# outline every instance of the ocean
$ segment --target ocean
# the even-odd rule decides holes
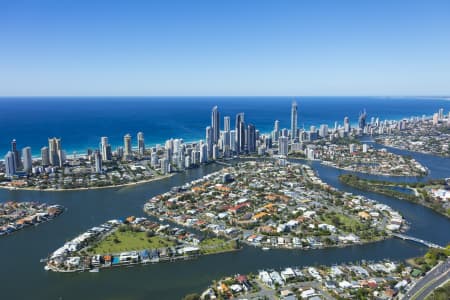
[[[129,132],[133,138],[133,145],[136,146],[136,134],[140,131],[144,132],[146,145],[152,146],[171,138],[183,138],[186,142],[204,139],[205,129],[211,122],[211,110],[214,105],[218,105],[221,119],[221,124],[223,128],[223,116],[231,116],[231,124],[233,129],[235,114],[244,111],[246,123],[252,123],[262,132],[271,132],[275,120],[280,120],[281,128],[290,128],[290,107],[293,100],[297,101],[299,109],[299,127],[326,124],[333,127],[336,120],[342,125],[344,116],[349,116],[351,123],[356,124],[360,112],[366,109],[369,121],[372,116],[382,119],[399,119],[412,116],[431,115],[442,107],[447,113],[450,109],[450,100],[441,98],[383,97],[30,97],[2,97],[0,101],[0,158],[9,150],[11,140],[16,138],[19,149],[30,145],[34,156],[40,154],[40,148],[48,145],[47,138],[55,136],[61,138],[63,149],[70,155],[75,151],[79,154],[84,154],[88,148],[97,149],[101,136],[108,136],[110,144],[115,147],[123,144],[123,136]]]

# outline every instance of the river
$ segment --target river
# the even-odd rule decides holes
[[[0,190],[0,200],[31,201],[39,201],[64,205],[68,210],[53,221],[0,238],[0,250],[1,264],[0,274],[2,299],[174,299],[179,299],[187,293],[200,292],[214,279],[233,274],[255,272],[262,268],[329,264],[361,260],[377,260],[385,258],[399,260],[424,254],[427,249],[423,246],[410,242],[394,239],[365,245],[309,251],[289,250],[275,250],[265,251],[255,248],[247,247],[237,252],[202,257],[197,260],[104,270],[98,273],[80,273],[64,274],[43,271],[44,264],[38,261],[60,246],[67,240],[91,227],[110,219],[132,215],[143,216],[142,208],[146,199],[168,190],[173,186],[179,185],[220,169],[220,165],[210,164],[178,174],[168,179],[125,188],[60,192],[15,191]],[[443,245],[450,242],[450,220],[422,206],[371,193],[366,193],[341,185],[337,179],[337,175],[348,172],[321,165],[319,162],[309,162],[323,180],[331,185],[343,190],[363,195],[389,205],[400,212],[412,224],[408,234]],[[450,159],[443,159],[438,157],[399,150],[394,150],[398,153],[410,154],[430,169],[430,177],[434,178],[450,176]]]

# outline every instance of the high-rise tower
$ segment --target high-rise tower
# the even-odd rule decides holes
[[[137,136],[138,144],[138,151],[139,155],[143,156],[145,152],[145,147],[144,136],[143,132],[138,132]]]
[[[246,130],[245,126],[244,113],[238,113],[236,116],[236,124],[235,128],[236,142],[236,152],[239,153],[244,152],[245,148],[245,135]]]
[[[130,134],[126,134],[124,137],[124,155],[125,159],[130,159],[132,156],[132,149],[131,136]]]
[[[216,107],[215,105],[212,110],[211,119],[211,123],[213,142],[215,144],[217,144],[218,141],[220,136],[220,116],[217,105]]]
[[[296,101],[295,100],[292,102],[291,111],[291,140],[295,140],[297,137],[298,119],[298,110]]]
[[[25,147],[22,151],[23,163],[23,167],[24,171],[28,173],[31,172],[32,168],[32,163],[31,148],[29,147]]]
[[[12,151],[8,151],[4,159],[5,169],[5,173],[6,177],[10,177],[9,178],[14,176],[16,172],[15,156],[14,153]]]
[[[61,139],[54,137],[55,138],[50,138],[48,139],[49,145],[49,161],[52,166],[60,166],[62,163],[63,158],[62,155],[61,143]]]

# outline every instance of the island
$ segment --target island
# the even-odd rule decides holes
[[[101,269],[114,267],[190,259],[203,255],[213,254],[238,250],[240,247],[238,241],[225,239],[221,237],[197,235],[182,228],[176,228],[166,224],[162,224],[148,220],[147,218],[130,216],[123,220],[117,219],[108,221],[90,229],[69,241],[49,255],[45,260],[46,264],[45,269],[57,272],[75,272],[84,271],[97,272]]]
[[[4,203],[0,202],[0,236],[4,236],[33,225],[37,225],[51,220],[58,216],[64,212],[64,207],[60,205],[49,205],[44,203],[32,202],[21,202],[9,201]]]
[[[177,224],[232,239],[241,239],[243,243],[265,249],[282,248],[310,249],[357,244],[376,241],[389,237],[390,233],[405,229],[405,222],[400,214],[388,206],[363,197],[339,191],[321,181],[307,165],[289,162],[283,159],[274,160],[270,159],[259,161],[244,161],[228,167],[165,193],[152,197],[144,206],[144,212],[161,220],[168,220]]]
[[[353,174],[345,174],[339,176],[339,180],[343,183],[352,187],[365,191],[377,193],[402,200],[410,201],[428,207],[437,212],[449,218],[450,218],[450,180],[440,179],[430,180],[427,182],[394,182],[378,180],[365,179]]]

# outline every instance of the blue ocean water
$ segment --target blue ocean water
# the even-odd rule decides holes
[[[146,145],[154,145],[172,137],[191,141],[205,138],[205,127],[211,123],[211,110],[214,105],[218,105],[223,123],[223,116],[230,115],[233,128],[235,115],[240,112],[244,112],[246,122],[255,124],[262,133],[272,131],[274,120],[279,119],[282,127],[290,127],[290,108],[293,97],[81,97],[59,97],[7,98],[0,98],[0,157],[9,150],[11,140],[16,139],[19,148],[31,145],[33,155],[39,155],[40,148],[47,145],[47,138],[55,136],[62,138],[62,145],[69,155],[74,151],[84,154],[87,148],[97,149],[101,136],[108,136],[113,147],[123,144],[123,135],[130,133],[133,138],[133,145],[136,145],[136,132],[144,131]],[[349,116],[351,123],[356,123],[360,111],[366,109],[369,119],[373,116],[382,119],[399,119],[412,116],[430,115],[442,107],[447,113],[450,109],[450,101],[443,99],[422,98],[338,97],[295,97],[299,107],[299,126],[305,126],[325,124],[333,127],[335,120],[342,124],[344,116]]]

